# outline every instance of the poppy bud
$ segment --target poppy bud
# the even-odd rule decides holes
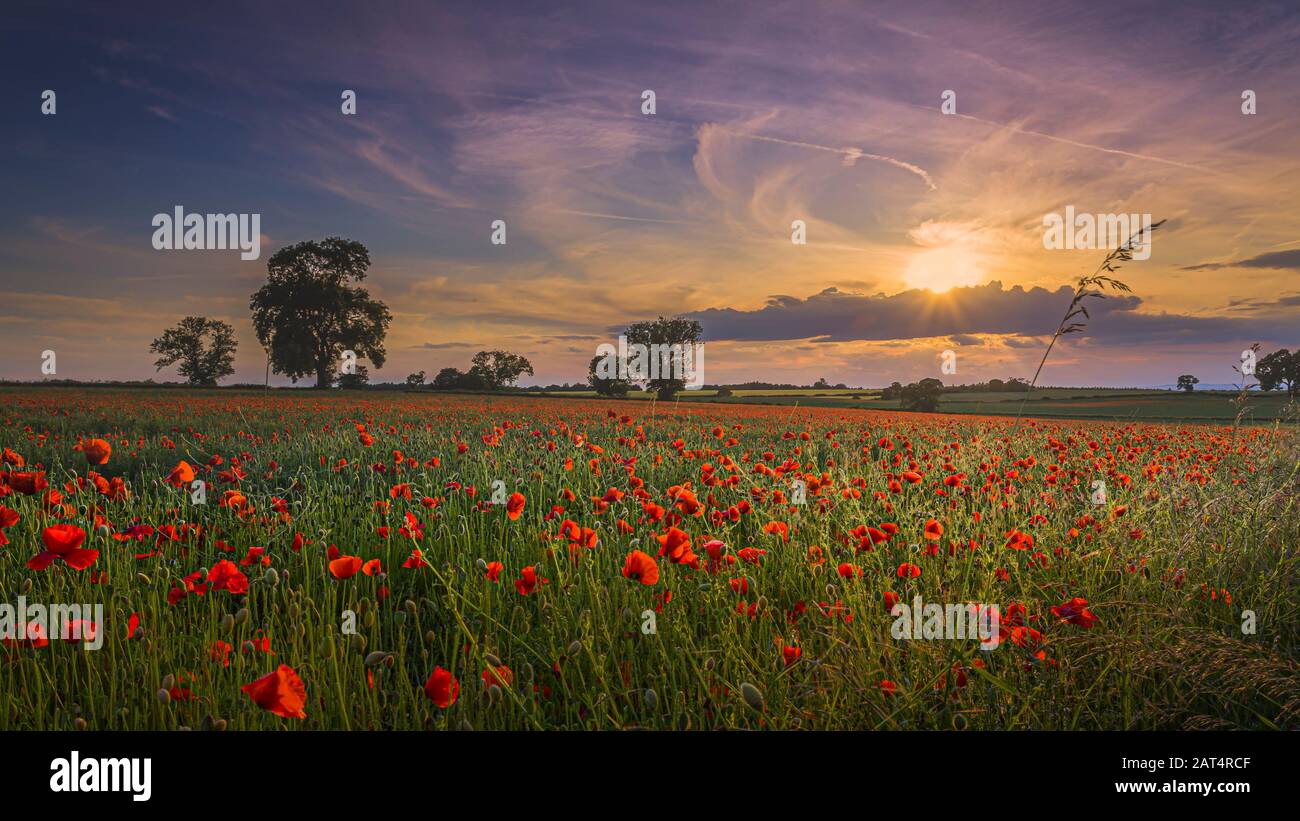
[[[651,688],[647,688],[643,693],[643,700],[645,705],[648,710],[654,711],[657,706],[658,698],[655,690]]]
[[[582,649],[582,643],[576,639],[575,641],[571,642],[567,649],[566,654],[569,656],[576,656]]]
[[[762,693],[753,685],[744,681],[741,685],[741,694],[746,703],[752,708],[757,711],[762,711],[764,706],[764,699]]]
[[[388,655],[386,652],[376,650],[367,655],[364,662],[365,666],[375,666],[383,662]]]
[[[273,587],[278,586],[280,579],[279,574],[272,568],[267,568],[267,569],[264,575],[264,579],[265,583]]]
[[[485,658],[489,665],[494,668],[502,666],[501,660],[495,655],[491,653],[486,653]]]
[[[169,691],[172,689],[175,683],[175,678],[173,674],[169,674],[164,677],[161,683],[162,690]]]
[[[242,608],[235,613],[234,620],[236,625],[241,625],[247,621],[250,614],[248,608]]]
[[[407,599],[404,603],[404,607],[406,611],[410,616],[415,617],[417,614],[417,605],[413,600]]]
[[[219,626],[222,631],[228,633],[232,631],[235,625],[235,620],[233,615],[226,613],[222,618]]]
[[[143,573],[138,573],[137,578],[140,583],[146,586],[151,586],[152,582],[149,576]]]
[[[157,691],[156,697],[160,704],[165,705],[169,704],[171,699],[168,690],[164,689],[161,689]]]
[[[425,634],[424,638],[426,643],[433,643],[436,638],[435,632],[432,630],[428,630]]]

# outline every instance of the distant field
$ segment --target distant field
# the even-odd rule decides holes
[[[1023,415],[1035,417],[1136,419],[1147,421],[1232,421],[1238,412],[1235,393],[1224,391],[1203,391],[1191,393],[1141,389],[1067,388],[1045,388],[1028,394],[1011,392],[953,393],[943,395],[939,408],[942,413],[1015,416],[1023,411]],[[851,390],[739,390],[733,396],[719,398],[713,390],[689,391],[680,395],[679,402],[709,402],[898,410],[899,401],[879,399],[879,389]],[[1250,394],[1243,421],[1266,422],[1285,417],[1290,400],[1284,393]],[[551,395],[593,397],[595,392],[564,392]],[[650,393],[632,392],[628,399],[651,399]]]

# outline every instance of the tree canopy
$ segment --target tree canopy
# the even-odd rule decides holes
[[[268,259],[268,282],[251,296],[250,305],[259,342],[268,350],[274,372],[289,376],[294,382],[314,374],[319,388],[330,387],[342,352],[350,350],[380,369],[387,357],[383,342],[392,316],[385,304],[370,297],[367,289],[352,286],[348,282],[364,280],[371,261],[367,250],[360,242],[332,236],[324,240],[302,242],[283,248]]]

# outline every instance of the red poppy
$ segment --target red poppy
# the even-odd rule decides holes
[[[6,484],[15,491],[27,495],[33,495],[48,487],[44,471],[33,472],[11,473],[7,475]]]
[[[485,668],[482,674],[482,680],[485,689],[494,684],[504,689],[512,684],[513,680],[513,673],[507,665],[502,664],[494,668],[492,667]]]
[[[438,707],[445,709],[449,707],[457,700],[459,693],[459,682],[451,673],[440,666],[437,666],[426,682],[423,689],[427,697],[431,699]]]
[[[633,550],[626,558],[622,571],[623,576],[634,581],[638,581],[647,586],[653,585],[659,580],[659,568],[654,558],[639,550]]]
[[[525,506],[526,498],[522,493],[514,492],[509,498],[506,505],[506,510],[508,518],[512,521],[519,519]]]
[[[211,589],[224,590],[235,595],[241,595],[248,592],[249,585],[247,577],[242,573],[234,562],[227,560],[221,560],[209,571],[206,582]]]
[[[306,696],[305,686],[294,669],[282,664],[274,671],[241,688],[259,707],[282,717],[305,718],[304,708]]]
[[[109,442],[103,439],[97,438],[89,441],[82,446],[82,451],[89,465],[103,465],[108,462],[112,452],[112,448]]]
[[[1068,623],[1085,628],[1091,628],[1096,621],[1095,617],[1088,608],[1088,601],[1080,597],[1074,597],[1058,606],[1054,606],[1050,608],[1053,615],[1058,617],[1064,623]]]
[[[46,549],[28,561],[26,566],[33,570],[45,570],[56,559],[63,561],[69,567],[76,570],[85,570],[95,562],[99,554],[97,550],[84,549],[80,547],[86,537],[86,532],[77,526],[66,524],[59,524],[42,529],[42,541]]]
[[[897,576],[900,578],[915,578],[920,576],[922,571],[918,566],[910,563],[902,563],[897,570]]]
[[[346,579],[352,577],[361,570],[363,563],[361,559],[355,556],[345,555],[331,561],[329,567],[331,574],[338,579]]]

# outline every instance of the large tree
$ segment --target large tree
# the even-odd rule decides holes
[[[680,317],[667,319],[661,316],[656,320],[635,323],[627,328],[624,334],[629,345],[645,345],[654,358],[654,346],[664,346],[664,351],[673,346],[678,346],[668,358],[669,362],[659,361],[656,377],[637,381],[644,381],[648,390],[656,391],[659,400],[671,400],[676,393],[684,389],[686,383],[683,377],[694,365],[686,359],[694,353],[695,346],[702,346],[703,329],[698,321]]]
[[[366,289],[349,285],[349,281],[363,281],[371,262],[366,247],[359,242],[332,236],[324,240],[303,242],[281,249],[268,259],[268,283],[251,296],[250,306],[258,339],[269,351],[274,372],[289,376],[294,382],[314,374],[318,388],[329,388],[343,352],[347,349],[381,369],[387,355],[383,343],[392,316],[384,303],[371,298]]]
[[[158,371],[180,361],[179,373],[192,385],[215,386],[218,380],[234,373],[233,358],[237,345],[233,329],[228,323],[204,317],[189,316],[181,320],[175,327],[168,329],[150,345],[150,351],[161,355],[155,364]]]
[[[1295,395],[1300,386],[1300,350],[1293,354],[1284,348],[1260,358],[1256,364],[1255,375],[1262,390],[1272,390],[1285,389],[1290,395]]]
[[[1177,382],[1178,389],[1191,393],[1194,389],[1195,385],[1199,383],[1199,379],[1195,376],[1190,374],[1179,375]]]
[[[479,376],[490,389],[496,390],[513,385],[522,374],[534,375],[533,367],[526,357],[506,351],[495,350],[493,351],[479,351],[473,358],[470,374]]]

